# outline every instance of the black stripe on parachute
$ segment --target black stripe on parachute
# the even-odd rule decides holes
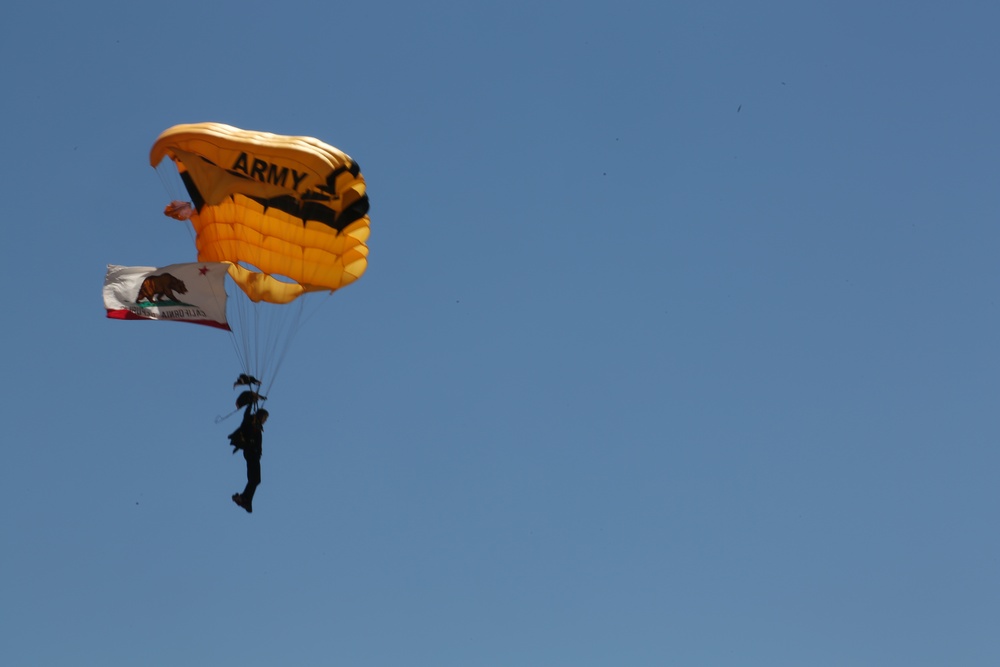
[[[340,232],[354,222],[364,217],[369,212],[370,204],[367,194],[354,201],[338,214],[326,204],[336,198],[333,188],[338,175],[347,171],[356,177],[360,171],[356,163],[352,163],[349,168],[343,167],[330,174],[325,185],[318,191],[307,191],[301,198],[290,195],[268,198],[247,196],[266,209],[273,208],[304,221],[315,221],[326,225]],[[183,171],[180,175],[195,208],[199,213],[205,204],[205,200],[187,171]],[[247,178],[243,173],[227,170],[231,174],[240,178]]]

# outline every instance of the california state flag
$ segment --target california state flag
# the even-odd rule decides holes
[[[176,264],[163,267],[136,267],[109,265],[102,291],[108,318],[167,320],[196,323],[230,330],[226,317],[226,294],[224,285],[228,264],[208,262]]]

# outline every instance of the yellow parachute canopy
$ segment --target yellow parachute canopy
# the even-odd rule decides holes
[[[175,125],[162,133],[151,148],[150,163],[156,168],[166,155],[174,161],[195,207],[190,219],[194,228],[199,262],[229,262],[232,279],[253,302],[287,303],[307,292],[336,290],[357,280],[366,271],[370,225],[365,182],[356,163],[347,154],[314,138],[247,131],[217,123]]]

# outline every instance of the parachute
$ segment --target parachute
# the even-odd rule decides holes
[[[164,158],[170,158],[191,202],[175,201],[166,207],[165,214],[191,223],[198,261],[227,263],[229,276],[242,294],[229,300],[237,314],[230,318],[234,340],[245,374],[272,380],[302,319],[305,299],[315,293],[331,293],[358,280],[367,268],[369,227],[367,187],[356,162],[340,150],[311,137],[282,135],[244,130],[220,123],[181,124],[167,129],[155,140],[150,152],[150,164],[159,171]]]

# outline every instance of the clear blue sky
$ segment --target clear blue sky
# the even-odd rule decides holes
[[[996,3],[822,2],[178,2],[17,3],[0,21],[4,311],[3,463],[0,467],[0,662],[12,665],[318,665],[482,667],[991,665],[1000,663],[1000,509],[997,490],[1000,378],[997,78],[1000,12]],[[186,324],[108,321],[99,294],[106,264],[162,265],[194,259],[189,233],[160,213],[168,197],[146,154],[156,135],[172,124],[205,121],[320,138],[358,159],[372,196],[371,266],[362,280],[330,298],[299,336],[271,396],[261,486],[250,516],[229,501],[245,480],[242,461],[226,444],[237,362],[225,333]]]

